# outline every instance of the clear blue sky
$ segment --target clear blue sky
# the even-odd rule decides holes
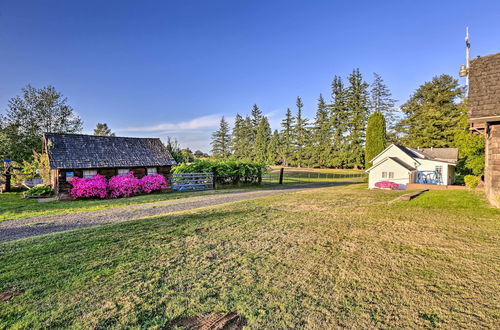
[[[63,93],[85,122],[85,132],[90,132],[97,122],[105,122],[120,135],[137,136],[177,137],[183,146],[208,151],[210,134],[216,127],[218,117],[224,115],[231,118],[237,113],[248,113],[253,103],[257,103],[276,128],[287,107],[293,107],[297,96],[302,96],[307,116],[313,117],[318,95],[322,93],[329,98],[329,87],[334,74],[345,76],[357,66],[370,82],[373,72],[380,73],[400,103],[404,102],[418,85],[441,73],[457,75],[460,64],[464,63],[464,29],[469,26],[473,57],[500,52],[500,1],[293,1],[221,0],[199,1],[99,1],[3,0],[0,5],[0,110],[6,109],[8,99],[16,95],[28,84],[38,87],[50,84]]]

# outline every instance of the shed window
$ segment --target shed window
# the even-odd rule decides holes
[[[382,178],[387,178],[387,172],[382,172]]]
[[[91,178],[95,176],[96,174],[97,176],[97,170],[83,170],[83,177],[86,178]]]
[[[147,168],[147,175],[157,174],[157,168],[155,167],[150,167],[152,168]]]
[[[395,178],[394,177],[394,172],[388,172],[388,177],[391,179]]]
[[[128,169],[118,169],[118,175],[125,175],[129,173],[131,171]]]
[[[436,166],[435,169],[439,174],[441,176],[442,176],[443,168],[442,166]]]

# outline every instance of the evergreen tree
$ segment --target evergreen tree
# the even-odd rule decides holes
[[[230,151],[231,139],[229,129],[229,125],[223,116],[221,119],[219,129],[212,134],[212,143],[211,141],[212,149],[212,156],[216,158],[227,159],[230,155]]]
[[[303,103],[300,97],[297,97],[296,105],[297,107],[296,123],[293,131],[293,135],[295,144],[295,156],[294,158],[296,166],[300,167],[305,165],[307,158],[307,151],[309,139],[308,124],[308,119],[303,117],[302,114]]]
[[[282,154],[282,162],[283,166],[289,166],[292,160],[294,152],[294,140],[295,120],[290,109],[287,108],[286,116],[284,120],[283,120],[281,124],[282,128],[281,134],[282,138],[282,146],[281,150]]]
[[[386,143],[386,124],[384,116],[381,112],[377,111],[370,116],[368,120],[366,132],[365,159],[365,168],[369,168],[371,165],[371,160],[381,152],[385,149]]]
[[[254,104],[252,109],[251,114],[252,126],[256,136],[257,129],[259,125],[259,124],[263,117],[262,112],[258,107],[256,104]]]
[[[412,147],[450,147],[454,145],[454,139],[456,131],[459,127],[459,123],[461,116],[460,104],[456,101],[463,96],[464,88],[460,86],[457,80],[450,76],[444,74],[434,78],[420,86],[405,104],[401,106],[401,110],[405,114],[405,118],[397,125],[397,132],[402,135],[402,143],[407,146]]]
[[[257,130],[254,145],[254,154],[255,156],[254,161],[261,163],[265,163],[267,160],[267,150],[271,137],[271,129],[267,117],[263,116],[260,120]]]
[[[356,169],[364,167],[364,146],[367,120],[369,112],[368,105],[368,92],[367,90],[369,86],[363,79],[359,69],[354,69],[352,73],[348,76],[349,84],[347,91],[347,95],[346,102],[349,113],[349,126],[348,147],[349,152],[347,165]]]
[[[344,167],[347,162],[347,145],[345,140],[345,136],[347,133],[349,118],[346,103],[346,92],[341,77],[335,76],[332,82],[332,103],[329,107],[330,124],[332,132],[331,155],[330,154],[328,165],[337,168]]]
[[[274,130],[267,149],[267,164],[274,165],[276,165],[281,159],[282,152],[281,151],[281,142],[280,135],[278,131],[279,130]]]
[[[331,128],[331,124],[328,112],[328,110],[322,95],[320,94],[318,101],[317,111],[315,118],[313,136],[311,150],[311,158],[314,164],[321,167],[325,167],[328,166],[331,149],[332,135]]]
[[[387,123],[389,128],[393,130],[396,119],[396,114],[395,104],[396,100],[392,99],[392,94],[380,75],[374,72],[374,80],[371,85],[370,96],[370,113],[380,112],[382,113]]]
[[[97,127],[94,129],[93,135],[102,136],[115,136],[115,133],[112,133],[111,130],[106,123],[99,123],[95,126]]]
[[[235,118],[235,122],[234,127],[232,132],[231,147],[232,157],[237,160],[249,160],[250,154],[249,150],[250,142],[250,133],[251,129],[241,115],[237,114]]]
[[[248,116],[246,116],[244,120],[243,125],[244,131],[247,136],[247,144],[245,149],[244,150],[244,159],[250,160],[254,160],[254,156],[253,152],[254,148],[253,147],[256,133],[253,127],[252,119]]]

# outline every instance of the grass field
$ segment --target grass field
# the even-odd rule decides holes
[[[129,198],[98,200],[85,200],[60,202],[56,201],[52,202],[39,203],[34,199],[22,199],[22,193],[0,193],[0,222],[6,220],[27,218],[36,216],[55,215],[105,209],[129,205],[140,204],[173,199],[177,199],[201,195],[220,193],[215,191],[209,190],[210,191],[187,192],[171,192],[137,196]],[[303,169],[287,168],[284,183],[287,185],[357,180],[356,175],[363,172],[351,170],[327,170]],[[262,186],[254,185],[249,185],[240,187],[230,186],[218,186],[224,192],[237,188],[253,189],[266,188],[273,186],[278,186],[279,169],[273,168],[268,175],[264,175]]]
[[[189,192],[178,193],[174,192],[151,194],[118,199],[92,200],[65,201],[39,202],[34,199],[22,199],[22,193],[4,193],[0,194],[0,221],[25,218],[36,216],[54,215],[105,209],[129,205],[140,204],[166,200],[183,198],[201,195],[220,193],[212,190],[207,191]]]
[[[470,191],[431,191],[410,202],[385,203],[402,194],[394,191],[370,191],[359,185],[324,188],[283,195],[278,195],[164,217],[104,226],[8,243],[0,244],[0,292],[11,289],[24,290],[22,294],[0,304],[0,327],[31,328],[63,327],[84,328],[164,327],[177,317],[213,311],[235,311],[244,316],[250,329],[303,328],[325,329],[338,327],[359,328],[495,328],[499,322],[499,258],[500,210],[488,207],[482,196]]]

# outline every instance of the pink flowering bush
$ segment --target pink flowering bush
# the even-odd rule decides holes
[[[142,189],[141,188],[141,181],[134,176],[132,171],[125,175],[115,176],[110,178],[108,187],[109,191],[109,197],[113,198],[124,197],[128,197],[136,195],[141,193]]]
[[[85,178],[73,177],[70,182],[72,186],[70,193],[73,199],[82,198],[106,198],[107,194],[107,182],[105,177],[101,175],[96,175],[91,178]]]
[[[162,175],[157,174],[153,174],[151,175],[145,176],[140,179],[140,182],[141,190],[146,193],[150,193],[155,191],[159,191],[167,188],[168,185],[166,180],[164,176]]]
[[[399,187],[400,186],[396,183],[388,181],[381,181],[374,184],[377,188],[394,189],[398,189]]]

